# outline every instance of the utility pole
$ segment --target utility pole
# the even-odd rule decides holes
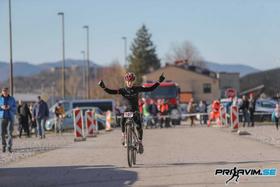
[[[61,16],[62,20],[62,78],[61,76],[62,82],[62,98],[65,99],[65,33],[64,18],[64,14],[63,12],[59,12],[58,15]]]
[[[127,37],[122,37],[122,38],[124,41],[124,66],[126,70],[128,68],[127,59]]]
[[[90,99],[90,67],[89,52],[89,27],[90,26],[86,25],[82,27],[85,29],[86,29],[87,46],[87,99]]]
[[[13,52],[12,37],[12,25],[11,10],[11,0],[9,0],[9,32],[10,48],[10,82],[9,80],[10,88],[10,94],[12,95],[14,94],[14,90],[13,75]]]

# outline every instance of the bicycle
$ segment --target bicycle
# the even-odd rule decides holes
[[[132,112],[124,112],[124,118],[126,118],[125,129],[125,140],[127,147],[127,158],[129,167],[131,167],[134,165],[136,165],[136,154],[138,153],[139,147],[139,139],[136,132],[136,127],[135,123],[133,119],[134,113]]]

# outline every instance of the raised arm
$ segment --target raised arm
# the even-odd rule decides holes
[[[140,92],[148,92],[152,91],[157,88],[160,84],[160,83],[164,81],[165,78],[163,73],[162,73],[159,78],[158,82],[157,82],[153,85],[150,87],[146,87],[140,86],[139,89]]]
[[[161,83],[157,82],[156,83],[149,87],[148,87],[139,86],[138,90],[139,88],[139,92],[148,92],[152,91],[157,88],[160,84]]]
[[[106,87],[102,79],[98,84],[106,93],[111,94],[119,94],[120,91],[119,90],[115,90],[107,88]]]

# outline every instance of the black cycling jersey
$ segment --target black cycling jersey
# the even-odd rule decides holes
[[[117,90],[113,90],[108,88],[104,88],[105,91],[110,94],[119,94],[123,96],[126,107],[126,111],[139,111],[138,101],[139,97],[138,97],[140,92],[148,92],[152,91],[159,86],[159,84],[158,82],[153,85],[154,86],[148,87],[138,86],[134,86],[130,88],[127,87],[121,88]]]

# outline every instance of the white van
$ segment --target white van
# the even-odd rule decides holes
[[[113,114],[114,116],[115,112],[115,101],[111,99],[95,99],[93,100],[62,100],[58,102],[61,103],[62,103],[65,112],[72,110],[75,108],[80,107],[97,107],[103,111],[104,112],[108,111],[109,109]],[[50,117],[54,116],[55,108],[58,104],[59,103],[56,103],[49,109],[50,113]]]

